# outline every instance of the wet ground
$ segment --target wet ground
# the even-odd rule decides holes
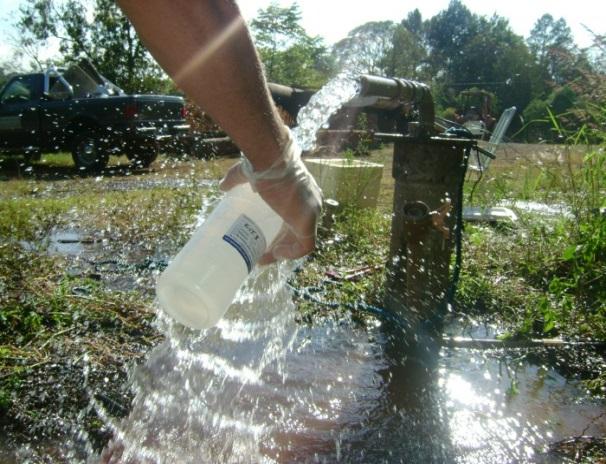
[[[150,351],[145,362],[135,369],[131,386],[134,396],[129,416],[116,420],[99,406],[114,434],[125,445],[124,456],[138,460],[149,458],[158,462],[216,462],[237,463],[278,462],[475,463],[566,462],[564,455],[549,448],[577,436],[592,441],[606,433],[606,420],[603,402],[588,395],[569,363],[580,354],[559,350],[512,348],[483,350],[422,344],[418,352],[394,350],[379,321],[365,326],[347,319],[318,319],[311,325],[296,324],[293,298],[283,284],[287,272],[271,269],[251,282],[217,328],[202,332],[186,331],[161,317],[159,327],[167,340]],[[494,336],[494,332],[474,323],[463,330],[455,323],[449,331],[481,338]]]
[[[3,417],[2,427],[10,433],[0,440],[0,462],[80,462],[95,455],[111,434],[123,438],[128,455],[154,458],[161,462],[454,462],[461,463],[580,462],[588,448],[604,449],[600,437],[606,436],[606,411],[603,401],[589,395],[581,382],[584,372],[605,361],[599,353],[574,347],[548,348],[475,348],[433,345],[428,354],[403,365],[386,338],[379,321],[365,326],[350,320],[320,319],[310,326],[295,323],[296,305],[285,285],[284,271],[274,270],[274,279],[253,281],[220,327],[201,334],[183,330],[163,318],[137,332],[119,334],[120,327],[112,329],[105,365],[92,364],[86,355],[91,333],[83,327],[71,334],[73,343],[56,347],[55,355],[34,368],[28,378],[30,395],[23,404],[37,404],[37,417],[29,418],[30,429],[12,429]],[[155,277],[175,250],[172,243],[160,244],[151,255],[147,248],[128,247],[96,231],[74,227],[53,229],[47,237],[45,253],[69,258],[68,274],[93,278],[114,292],[133,292],[151,301]],[[45,184],[36,183],[34,196],[65,196],[96,188],[118,191],[184,187],[192,184],[192,172],[213,173],[197,183],[214,182],[233,160],[223,160],[209,168],[190,161],[152,165],[152,169],[132,172],[125,167],[111,167],[102,179],[80,177],[71,170],[44,167],[29,173],[16,168],[3,173],[11,183],[43,178]],[[472,322],[451,321],[447,334],[493,339],[499,329]],[[89,434],[91,420],[103,423],[96,434]],[[85,298],[90,296],[86,288],[71,290]],[[383,183],[390,182],[387,165]]]

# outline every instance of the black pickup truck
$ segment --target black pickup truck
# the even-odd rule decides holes
[[[76,166],[82,171],[96,171],[105,167],[110,154],[125,154],[132,162],[141,166],[147,166],[156,159],[160,143],[185,135],[190,128],[185,119],[184,101],[181,97],[160,95],[127,95],[119,88],[105,78],[87,61],[81,61],[65,69],[53,68],[44,73],[18,75],[9,80],[0,93],[0,151],[9,154],[17,153],[26,155],[29,160],[38,160],[44,152],[71,151]]]

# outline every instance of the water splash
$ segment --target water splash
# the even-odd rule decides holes
[[[384,34],[390,35],[389,31],[360,31],[347,38],[340,50],[339,57],[340,73],[314,94],[306,106],[299,111],[297,119],[297,126],[293,131],[300,146],[305,152],[314,148],[317,131],[321,128],[327,128],[329,118],[347,102],[353,99],[360,92],[360,75],[380,72],[371,58],[381,56],[377,48],[383,41],[380,36]]]
[[[314,148],[317,131],[321,128],[327,128],[329,118],[347,102],[353,99],[360,91],[359,77],[364,74],[382,74],[379,64],[376,57],[382,56],[386,49],[385,48],[390,41],[393,30],[388,28],[376,30],[359,30],[342,41],[338,53],[338,61],[341,72],[314,94],[306,106],[300,110],[297,119],[297,126],[293,131],[300,146],[305,152]]]
[[[263,373],[270,363],[278,375],[283,375],[283,355],[291,349],[297,330],[294,321],[294,306],[284,284],[291,270],[288,265],[284,264],[253,275],[242,290],[225,319],[215,328],[200,332],[186,329],[159,313],[157,323],[167,340],[151,352],[146,363],[134,370],[131,381],[135,397],[129,418],[122,422],[105,417],[115,436],[124,446],[123,461],[149,459],[155,462],[199,463],[204,462],[262,462],[258,449],[258,444],[271,425],[259,419],[255,390],[264,388]]]
[[[312,150],[315,144],[317,131],[321,128],[327,128],[328,121],[331,115],[341,108],[344,103],[352,99],[360,91],[360,85],[356,75],[348,71],[340,74],[328,83],[319,91],[313,95],[307,105],[300,110],[297,119],[297,126],[294,128],[293,133],[301,148],[305,151]]]
[[[150,460],[155,462],[265,462],[285,451],[275,443],[282,441],[275,436],[300,431],[300,426],[289,430],[289,415],[294,422],[302,419],[291,411],[290,403],[299,404],[300,396],[288,388],[290,371],[285,370],[287,353],[298,352],[309,340],[298,338],[299,328],[295,322],[295,307],[285,283],[292,270],[292,264],[283,263],[253,274],[243,287],[224,319],[215,328],[200,332],[192,331],[174,323],[160,312],[157,319],[158,327],[167,340],[151,352],[144,366],[136,368],[131,379],[134,398],[131,413],[126,421],[114,421],[99,403],[94,406],[123,448],[122,459]],[[318,128],[327,123],[328,117],[358,92],[358,82],[351,74],[343,73],[318,92],[300,113],[295,135],[303,149],[312,149]],[[326,418],[330,408],[326,411],[313,402],[303,402],[313,408],[311,417]],[[345,396],[344,391],[331,402],[336,408]],[[291,393],[284,395],[275,395],[279,391]],[[291,350],[296,339],[297,350]]]

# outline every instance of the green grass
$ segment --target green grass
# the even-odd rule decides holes
[[[44,240],[53,228],[63,228],[76,223],[81,230],[93,232],[107,231],[113,238],[131,242],[152,240],[156,237],[171,234],[179,235],[199,208],[204,190],[191,188],[179,189],[158,188],[151,190],[117,191],[101,192],[86,192],[62,198],[39,198],[23,197],[6,200],[0,203],[0,236],[20,240]],[[163,221],[157,221],[160,216]]]
[[[389,244],[389,232],[391,225],[391,218],[379,210],[351,208],[340,212],[335,215],[334,223],[330,229],[321,229],[317,248],[311,257],[297,274],[295,283],[296,287],[317,289],[316,296],[327,302],[339,302],[342,306],[335,312],[328,312],[333,316],[351,311],[345,306],[361,302],[382,307],[383,285],[386,277],[385,266]],[[300,301],[299,308],[303,319],[310,321],[318,314],[327,314],[326,308],[306,301]],[[345,276],[363,268],[369,269],[361,278],[343,279],[332,283],[326,274],[327,271],[333,270]],[[363,312],[356,312],[355,317],[364,318]]]
[[[39,241],[47,237],[51,230],[75,225],[88,233],[108,231],[112,238],[133,242],[150,240],[167,235],[179,237],[188,231],[187,224],[192,221],[205,196],[216,196],[216,189],[201,184],[200,180],[220,177],[221,170],[213,163],[178,163],[168,159],[160,159],[159,170],[143,175],[126,171],[117,176],[94,176],[82,178],[74,171],[74,176],[66,179],[47,178],[48,170],[24,178],[14,177],[3,182],[0,194],[0,236],[16,240]],[[177,187],[165,182],[170,180],[182,182]],[[51,171],[59,168],[61,164],[51,166]],[[58,154],[53,156],[63,159],[66,154]]]
[[[151,325],[154,315],[150,310],[151,298],[136,292],[118,292],[108,290],[99,282],[85,276],[72,277],[66,272],[69,262],[62,258],[25,250],[17,243],[1,243],[0,249],[0,408],[12,432],[24,433],[37,426],[40,417],[58,413],[51,403],[38,401],[39,395],[44,395],[45,374],[60,365],[65,379],[58,375],[54,381],[64,383],[66,396],[59,413],[73,420],[83,406],[82,399],[86,394],[74,375],[81,375],[82,360],[85,355],[89,363],[106,371],[119,371],[124,376],[128,363],[144,354],[146,348],[156,343],[159,337]],[[96,433],[101,431],[93,427],[90,431]]]
[[[64,152],[58,153],[52,153],[44,154],[40,160],[33,163],[35,166],[40,165],[44,165],[58,167],[73,167],[74,163],[71,154]],[[115,164],[115,157],[112,157],[111,161],[114,162],[110,164]]]
[[[466,232],[464,272],[458,294],[461,308],[474,308],[480,312],[497,318],[508,326],[512,334],[527,336],[547,336],[558,335],[606,339],[606,294],[606,221],[598,209],[605,206],[604,191],[606,187],[605,154],[597,148],[587,147],[584,156],[579,163],[578,147],[565,147],[558,161],[537,166],[535,159],[516,167],[517,175],[508,176],[496,169],[476,192],[478,201],[485,204],[505,198],[560,203],[568,206],[573,216],[548,219],[520,211],[520,222],[511,228],[494,229],[486,227],[468,226]],[[576,159],[571,158],[573,150],[577,153]]]
[[[514,225],[501,224],[497,226],[467,224],[464,232],[463,269],[456,295],[456,307],[458,311],[497,323],[503,329],[503,336],[528,337],[547,337],[556,336],[606,339],[606,314],[604,293],[599,288],[606,288],[604,246],[606,242],[603,220],[595,211],[604,204],[604,154],[595,147],[574,146],[513,145],[504,147],[478,184],[476,174],[469,174],[465,187],[464,204],[495,206],[501,201],[521,200],[568,205],[575,216],[545,219],[537,215],[518,210],[519,221]],[[299,286],[322,287],[324,300],[348,303],[360,301],[381,306],[385,271],[373,272],[354,282],[343,281],[326,285],[325,271],[332,267],[344,270],[358,268],[368,264],[384,267],[388,252],[393,191],[391,172],[392,146],[371,152],[368,160],[385,164],[378,209],[374,212],[352,210],[341,212],[333,231],[321,240],[318,249],[298,277]],[[308,313],[322,310],[316,305],[304,302],[301,306]]]
[[[65,156],[58,155],[51,165],[36,166],[28,173],[7,169],[0,190],[0,409],[12,433],[28,433],[36,428],[40,417],[57,414],[51,403],[37,401],[37,394],[44,394],[44,378],[58,366],[63,366],[63,374],[55,374],[66,390],[65,402],[60,409],[66,421],[74,420],[81,410],[86,393],[80,379],[84,357],[97,369],[95,375],[119,376],[123,380],[109,387],[109,392],[119,398],[129,363],[141,357],[151,345],[157,343],[159,335],[153,327],[152,293],[139,290],[120,291],[107,287],[97,272],[72,272],[78,265],[72,257],[48,255],[46,251],[53,229],[77,229],[84,235],[109,242],[109,249],[117,250],[129,249],[143,256],[152,256],[159,245],[165,250],[177,249],[186,241],[204,198],[216,197],[216,188],[199,182],[204,179],[221,177],[223,166],[204,162],[180,162],[161,157],[156,168],[140,172],[121,171],[107,172],[102,176],[81,177],[71,166],[62,171]],[[133,278],[144,274],[150,280],[152,271],[134,267],[120,271]],[[88,429],[99,436],[101,422],[91,416]],[[101,259],[115,259],[115,252],[102,251]]]

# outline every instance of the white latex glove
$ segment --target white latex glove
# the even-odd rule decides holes
[[[300,158],[301,151],[290,134],[290,139],[284,152],[282,158],[278,159],[269,169],[262,171],[254,171],[252,165],[245,157],[239,162],[230,168],[220,185],[220,190],[227,191],[239,184],[249,182],[254,190],[259,193],[266,203],[283,218],[284,223],[279,233],[266,252],[257,263],[263,265],[282,259],[293,259],[301,257],[311,252],[315,246],[318,219],[320,215],[322,206],[322,195],[320,189]]]

